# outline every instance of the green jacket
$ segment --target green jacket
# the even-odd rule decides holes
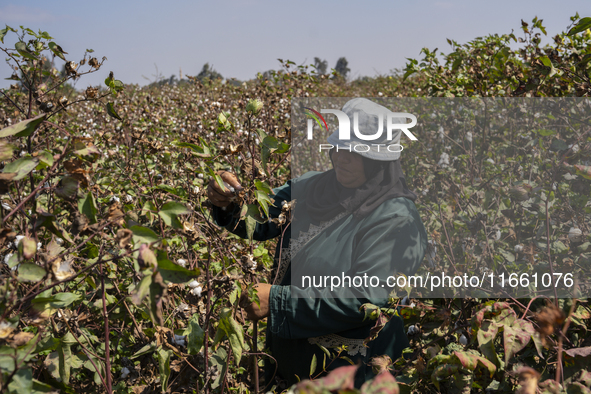
[[[415,273],[423,259],[427,246],[427,234],[414,203],[406,198],[394,198],[383,203],[369,215],[361,220],[355,220],[351,214],[344,214],[318,233],[293,256],[290,269],[284,270],[289,262],[289,243],[305,237],[309,230],[322,224],[307,216],[305,209],[298,211],[298,217],[285,231],[282,241],[278,243],[275,258],[278,284],[272,286],[270,296],[270,315],[267,325],[267,345],[277,362],[278,375],[290,384],[309,377],[312,358],[316,355],[320,372],[325,354],[317,344],[325,346],[347,344],[349,351],[341,354],[356,363],[360,361],[364,364],[357,372],[356,386],[373,376],[368,361],[375,356],[387,354],[395,361],[409,344],[403,329],[402,318],[393,317],[366,349],[361,343],[368,337],[375,320],[364,319],[364,312],[359,310],[361,304],[368,303],[386,307],[389,290],[385,284],[387,277],[398,272],[408,275]],[[326,275],[377,276],[380,281],[377,287],[342,288],[332,293],[329,288],[317,288],[301,285],[302,274],[312,273],[318,277]],[[268,208],[270,217],[275,218],[280,214],[282,201],[291,201],[293,189],[297,190],[296,205],[305,204],[306,188],[311,178],[318,173],[312,171],[274,190],[274,204]],[[246,239],[246,224],[236,218],[235,212],[226,212],[214,207],[213,216],[217,224]],[[253,236],[254,240],[265,240],[281,236],[282,228],[269,221],[257,225]],[[328,371],[349,363],[342,358],[326,362]],[[270,379],[276,367],[267,362],[266,375]],[[281,251],[282,264],[278,264]]]

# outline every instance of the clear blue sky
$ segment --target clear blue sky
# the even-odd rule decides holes
[[[347,57],[352,77],[388,74],[393,68],[403,68],[408,57],[417,58],[422,47],[437,48],[448,52],[447,37],[463,43],[476,37],[494,33],[520,33],[520,20],[530,21],[536,16],[543,19],[549,37],[563,30],[570,24],[569,17],[578,12],[582,16],[591,16],[591,1],[498,0],[493,2],[483,1],[374,1],[320,0],[278,1],[258,0],[226,1],[171,0],[167,2],[150,0],[137,1],[127,0],[80,1],[62,0],[41,1],[27,0],[0,0],[0,26],[7,24],[12,27],[23,26],[48,32],[69,55],[69,60],[79,61],[87,47],[94,49],[97,57],[107,56],[108,60],[97,74],[80,79],[76,87],[82,89],[91,84],[101,84],[111,70],[122,82],[144,84],[149,83],[143,76],[153,80],[157,69],[162,76],[168,77],[172,74],[196,75],[207,61],[225,77],[234,77],[241,80],[254,78],[257,72],[280,68],[277,58],[289,59],[299,64],[311,64],[315,56],[327,60],[331,68],[339,57]],[[4,62],[0,62],[0,87],[8,87],[10,71]],[[6,36],[5,44],[14,46],[14,40]]]

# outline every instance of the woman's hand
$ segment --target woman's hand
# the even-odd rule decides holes
[[[235,197],[235,192],[229,189],[228,186],[232,188],[236,191],[240,191],[243,189],[235,175],[227,171],[218,171],[217,173],[227,185],[223,191],[213,177],[210,179],[207,190],[207,196],[213,205],[224,208],[232,204],[232,198]]]
[[[259,297],[260,307],[254,302],[250,303],[248,298],[248,294],[243,293],[240,300],[239,305],[246,311],[248,320],[260,320],[270,315],[269,303],[271,286],[270,284],[259,283],[254,286],[257,291],[258,299]]]

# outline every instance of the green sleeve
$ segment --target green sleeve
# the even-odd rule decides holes
[[[362,276],[366,273],[380,277],[379,287],[375,288],[340,289],[339,293],[346,291],[346,296],[355,298],[334,298],[337,290],[330,292],[330,288],[324,289],[305,289],[288,286],[272,286],[270,296],[270,315],[269,324],[271,332],[280,337],[292,339],[314,337],[354,329],[374,322],[364,320],[364,312],[359,311],[360,306],[366,301],[384,307],[387,303],[388,287],[381,288],[382,284],[386,284],[387,277],[397,272],[408,274],[414,273],[423,259],[426,250],[427,240],[423,225],[418,214],[409,216],[387,217],[377,223],[367,224],[366,229],[362,227],[356,236],[353,260],[355,272],[350,272],[346,274]],[[292,291],[308,293],[309,298],[292,298]]]

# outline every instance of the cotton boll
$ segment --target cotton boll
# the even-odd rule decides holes
[[[472,143],[473,141],[473,136],[471,132],[467,132],[465,137],[468,142]]]
[[[192,282],[189,282],[188,286],[192,289],[196,288],[200,285],[198,281],[194,280],[190,281]]]
[[[411,336],[416,334],[419,333],[420,330],[414,325],[410,325],[412,326],[409,326],[407,333],[408,336]]]
[[[129,203],[133,202],[133,196],[132,196],[128,194],[127,194],[125,198],[126,202]]]
[[[466,336],[463,334],[461,335],[459,340],[460,344],[465,345],[469,344],[468,343],[468,340]]]
[[[449,159],[449,155],[445,152],[443,152],[440,157],[438,164],[441,168],[447,168],[450,163]]]
[[[18,248],[18,246],[20,242],[24,237],[25,239],[25,236],[21,235],[17,235],[14,241],[14,247],[17,248]]]
[[[57,261],[53,263],[53,267],[52,268],[56,279],[61,280],[59,281],[64,280],[75,274],[72,270],[71,263],[70,261],[66,261],[58,262]]]
[[[185,336],[177,335],[175,333],[173,341],[175,345],[182,347],[186,347],[186,338]]]
[[[183,267],[186,267],[187,262],[185,261],[187,260],[182,259],[178,259],[177,262],[177,264]]]
[[[110,202],[112,203],[114,202],[118,202],[116,203],[120,202],[120,201],[119,197],[115,196],[113,196],[110,198]]]
[[[514,250],[517,253],[519,253],[523,251],[524,247],[522,245],[518,244],[519,245],[515,245]]]
[[[580,242],[583,240],[583,236],[582,232],[579,228],[575,227],[571,227],[573,228],[570,228],[568,235],[569,240],[572,242]]]
[[[431,268],[434,268],[436,265],[435,259],[437,255],[437,250],[436,241],[434,240],[429,240],[428,243],[427,248],[427,252],[426,256],[429,264]]]
[[[125,379],[130,373],[130,371],[127,367],[123,367],[121,371],[121,379]]]
[[[193,296],[201,297],[202,292],[202,288],[201,286],[197,286],[191,290],[191,294],[195,295]]]

